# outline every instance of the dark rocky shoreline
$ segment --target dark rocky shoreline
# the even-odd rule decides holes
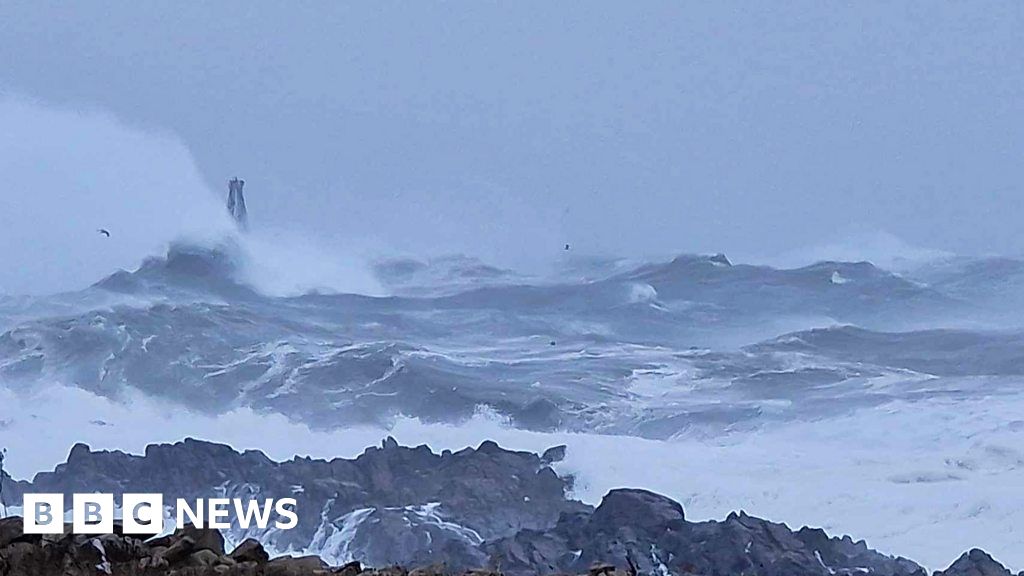
[[[559,477],[550,466],[565,454],[561,446],[540,454],[507,451],[488,441],[473,449],[435,454],[428,447],[407,448],[390,439],[354,459],[273,461],[258,451],[239,453],[226,446],[192,440],[148,447],[144,456],[95,451],[77,444],[65,464],[28,482],[6,481],[8,502],[26,492],[162,492],[166,498],[233,497],[296,497],[299,525],[294,530],[254,532],[233,528],[223,533],[189,528],[149,542],[115,533],[96,537],[81,535],[34,536],[21,534],[21,518],[0,520],[0,576],[92,575],[245,575],[406,574],[408,566],[415,574],[499,573],[514,576],[533,574],[597,574],[813,576],[926,576],[926,570],[911,560],[880,554],[848,536],[832,538],[822,530],[805,527],[797,530],[738,512],[721,521],[690,522],[678,502],[642,489],[611,490],[596,508],[569,498],[572,477]],[[1011,576],[1010,572],[982,551],[973,550],[958,558],[941,576]]]
[[[411,576],[498,576],[504,574],[586,574],[590,576],[636,576],[640,574],[668,574],[722,576],[730,575],[871,574],[891,574],[890,569],[908,570],[895,573],[926,576],[925,570],[906,560],[896,560],[894,564],[879,564],[879,570],[864,568],[827,568],[820,553],[815,555],[818,565],[802,565],[797,550],[786,550],[786,541],[775,542],[778,559],[766,565],[760,560],[744,562],[725,549],[715,551],[714,565],[708,564],[709,557],[692,557],[704,566],[686,563],[671,567],[662,565],[653,570],[645,570],[637,549],[640,541],[615,538],[605,543],[604,552],[609,559],[626,561],[592,562],[584,572],[544,571],[522,566],[501,566],[499,560],[512,558],[497,556],[498,564],[474,569],[456,568],[442,562],[414,568],[395,566],[369,568],[354,560],[340,566],[330,566],[318,556],[284,556],[271,559],[260,543],[252,539],[245,540],[228,553],[222,534],[215,530],[187,527],[169,535],[144,541],[118,532],[96,536],[66,534],[41,536],[22,534],[20,516],[0,520],[0,576],[82,576],[104,574],[111,576]],[[964,554],[945,571],[935,572],[933,576],[1013,576],[1008,570],[983,551],[975,549]],[[609,526],[608,533],[622,536],[635,533],[636,526]],[[630,496],[668,503],[656,495],[633,491]],[[650,510],[634,509],[629,513],[646,513]]]

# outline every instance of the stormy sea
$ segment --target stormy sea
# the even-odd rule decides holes
[[[114,272],[87,288],[48,296],[0,296],[0,444],[7,447],[8,496],[31,486],[70,491],[76,482],[56,480],[77,468],[95,489],[131,480],[143,487],[237,494],[274,487],[295,494],[315,494],[324,473],[304,464],[325,459],[371,459],[407,445],[427,463],[409,470],[490,469],[458,460],[463,455],[513,450],[539,455],[498,469],[510,474],[546,463],[558,476],[556,506],[545,484],[506,489],[522,508],[489,510],[407,489],[405,500],[381,496],[330,512],[342,496],[327,488],[294,535],[235,531],[228,540],[256,537],[272,551],[315,554],[339,562],[401,549],[415,559],[416,538],[395,546],[358,532],[393,523],[479,546],[516,528],[545,526],[576,506],[593,507],[613,488],[643,488],[677,500],[691,521],[726,518],[733,511],[864,540],[875,551],[904,556],[931,568],[945,567],[965,550],[978,545],[1011,565],[1023,566],[1024,483],[1024,315],[1024,259],[937,256],[882,268],[866,261],[822,261],[794,268],[742,263],[721,254],[683,254],[655,262],[567,254],[546,272],[521,273],[464,256],[378,259],[372,267],[379,289],[373,295],[317,290],[285,295],[260,288],[238,240],[211,243],[178,243],[132,270]],[[233,460],[219,476],[192,471]],[[525,506],[531,498],[550,503],[542,511]],[[297,480],[280,476],[287,464]]]

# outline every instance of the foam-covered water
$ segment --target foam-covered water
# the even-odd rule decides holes
[[[894,274],[867,263],[825,262],[790,270],[737,264],[722,256],[682,256],[669,262],[630,264],[585,261],[545,277],[521,275],[464,258],[384,262],[374,279],[388,296],[323,293],[294,295],[262,289],[247,277],[246,250],[179,245],[133,272],[119,272],[87,290],[54,296],[0,300],[0,443],[10,448],[6,468],[23,479],[63,461],[74,442],[141,453],[146,444],[194,437],[263,450],[273,458],[354,456],[388,433],[406,444],[455,449],[493,439],[508,448],[539,451],[560,443],[570,447],[558,471],[577,475],[577,496],[593,504],[612,487],[633,486],[657,490],[683,502],[690,518],[719,518],[736,509],[794,525],[812,525],[866,539],[871,546],[939,568],[969,547],[980,546],[1012,564],[1022,564],[1024,505],[1020,379],[1024,376],[1024,339],[1006,298],[1024,277],[1005,260],[938,261],[913,273]]]

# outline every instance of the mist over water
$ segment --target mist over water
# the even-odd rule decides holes
[[[292,230],[253,230],[248,233],[234,236],[241,249],[240,254],[242,261],[242,281],[250,284],[263,293],[273,296],[295,296],[311,292],[326,293],[351,293],[367,295],[382,295],[385,291],[373,274],[371,264],[374,258],[369,252],[353,243],[332,244],[328,241],[306,237]]]
[[[0,294],[49,293],[83,288],[117,269],[136,267],[143,258],[161,252],[171,240],[186,238],[200,243],[229,232],[230,224],[216,197],[208,190],[187,147],[171,135],[132,127],[103,112],[56,109],[19,96],[0,93],[0,171],[4,176],[0,217],[0,245],[4,245],[3,264],[0,268]],[[99,232],[99,228],[110,231],[109,238]]]
[[[1024,16],[1016,3],[996,0],[983,9],[925,2],[829,5],[813,3],[649,3],[641,9],[612,2],[537,7],[520,5],[330,5],[308,10],[231,1],[191,7],[123,3],[99,19],[90,5],[60,6],[13,0],[0,5],[0,52],[15,55],[0,74],[0,83],[67,109],[103,109],[135,125],[168,129],[189,145],[207,185],[220,195],[225,179],[238,175],[251,187],[254,212],[318,238],[337,230],[416,254],[464,252],[514,269],[559,253],[566,242],[582,253],[608,253],[643,258],[683,252],[723,252],[742,262],[759,250],[769,256],[833,241],[832,235],[849,224],[892,233],[914,246],[964,253],[1020,253],[1024,248],[1019,230],[1024,74],[1020,62]]]
[[[0,120],[6,128],[0,135],[0,168],[4,174],[4,210],[0,212],[0,241],[6,248],[0,274],[0,294],[46,294],[83,288],[119,269],[133,270],[147,257],[162,255],[172,241],[211,246],[227,243],[236,246],[243,280],[269,295],[292,296],[312,291],[380,295],[387,293],[373,272],[373,263],[401,254],[407,258],[427,261],[438,255],[444,244],[422,246],[420,252],[400,250],[381,238],[307,231],[275,221],[259,195],[260,182],[251,183],[249,199],[254,224],[251,234],[239,235],[223,208],[223,190],[213,189],[201,175],[186,144],[168,132],[126,124],[105,111],[60,109],[19,95],[4,93],[0,98]],[[779,256],[760,256],[752,259],[795,266],[823,259],[894,261],[938,257],[944,253],[909,247],[890,234],[858,235],[851,240]],[[523,271],[543,274],[560,273],[592,258],[609,257],[574,247],[567,253],[542,253],[529,260],[517,260]],[[108,229],[110,238],[98,232]]]
[[[311,290],[375,294],[381,291],[368,266],[371,257],[339,239],[332,244],[287,228],[274,227],[271,214],[258,214],[256,220],[271,227],[254,230],[253,234],[240,235],[225,211],[222,190],[212,190],[196,168],[195,161],[186,145],[170,133],[125,124],[107,112],[55,108],[21,96],[0,92],[0,171],[4,176],[0,217],[0,245],[4,246],[0,271],[0,295],[49,294],[83,288],[120,269],[133,270],[147,257],[162,255],[172,242],[204,246],[235,245],[245,281],[272,295],[297,295]],[[261,209],[257,199],[253,211]]]

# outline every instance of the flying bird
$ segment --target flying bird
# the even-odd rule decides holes
[[[97,232],[103,235],[108,238],[111,236],[110,232],[107,230],[102,228],[97,230]]]

